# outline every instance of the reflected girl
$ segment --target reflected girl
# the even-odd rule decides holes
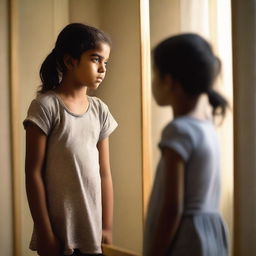
[[[173,109],[174,119],[164,128],[159,146],[162,154],[158,167],[154,185],[149,205],[145,231],[144,250],[144,256],[162,256],[166,255],[175,256],[206,256],[217,255],[226,256],[228,252],[227,238],[223,221],[219,213],[220,185],[220,156],[218,140],[213,121],[213,116],[220,113],[224,115],[228,103],[222,96],[212,89],[214,81],[220,70],[220,61],[213,53],[210,44],[197,34],[181,34],[167,39],[160,43],[153,51],[154,66],[153,93],[156,102],[162,106],[170,105]]]

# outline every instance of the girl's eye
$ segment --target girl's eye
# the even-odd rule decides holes
[[[92,58],[92,61],[96,63],[97,63],[101,60],[98,58]]]
[[[104,62],[104,65],[107,66],[108,62]]]

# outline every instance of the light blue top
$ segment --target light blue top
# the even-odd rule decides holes
[[[185,163],[184,184],[184,214],[177,234],[174,242],[170,247],[170,253],[167,255],[198,255],[215,255],[205,240],[210,239],[213,248],[221,248],[215,252],[219,255],[226,255],[227,249],[226,235],[222,220],[219,214],[220,186],[220,156],[219,145],[217,135],[212,121],[205,121],[196,119],[189,116],[184,116],[175,119],[164,128],[159,146],[161,150],[164,148],[170,148],[177,152],[183,158]],[[156,226],[156,222],[159,217],[161,205],[163,202],[163,192],[164,176],[163,159],[161,157],[157,170],[153,188],[149,204],[147,220],[145,229],[144,250],[144,255],[148,254],[155,230]]]

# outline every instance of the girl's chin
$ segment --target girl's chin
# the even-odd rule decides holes
[[[87,83],[85,84],[83,84],[83,86],[88,88],[89,89],[97,89],[99,87],[100,83],[89,83],[91,84]]]
[[[91,85],[88,85],[87,88],[93,90],[97,90],[100,84],[95,84]]]

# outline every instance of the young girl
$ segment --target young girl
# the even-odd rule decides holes
[[[75,255],[96,255],[101,254],[101,243],[111,243],[112,237],[112,221],[113,201],[112,182],[110,170],[108,137],[113,131],[117,125],[107,107],[99,98],[86,96],[87,88],[96,89],[104,79],[106,72],[106,66],[110,52],[110,39],[101,31],[95,28],[81,24],[73,23],[65,27],[58,36],[55,47],[42,64],[40,71],[42,86],[37,98],[33,100],[29,108],[27,117],[23,123],[26,130],[26,187],[28,200],[34,223],[34,229],[29,249],[36,250],[39,255],[44,256]]]
[[[153,94],[156,101],[160,106],[170,105],[173,109],[174,119],[164,128],[159,146],[161,150],[161,156],[149,205],[145,231],[144,250],[144,256],[227,256],[227,238],[223,222],[219,212],[220,184],[220,155],[217,137],[213,122],[213,115],[220,113],[224,116],[227,105],[226,100],[212,89],[214,80],[220,69],[220,61],[213,53],[210,45],[201,37],[195,34],[181,34],[167,39],[159,44],[153,51],[154,65]]]

